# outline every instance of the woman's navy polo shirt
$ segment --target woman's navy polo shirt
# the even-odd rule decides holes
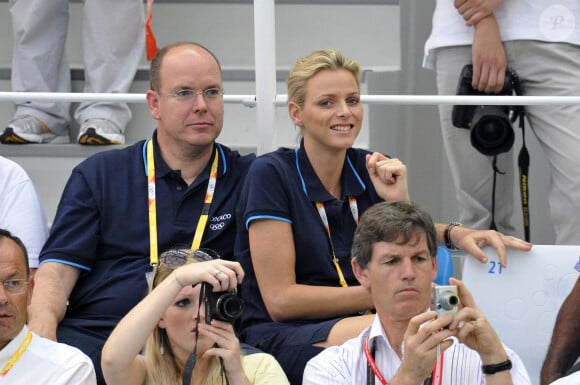
[[[53,261],[81,268],[81,274],[70,296],[65,317],[60,326],[71,326],[98,332],[106,338],[120,319],[143,298],[147,290],[145,275],[150,269],[149,250],[148,193],[143,141],[123,149],[101,152],[80,163],[73,171],[64,190],[50,235],[40,255],[41,263]],[[211,160],[201,175],[189,186],[182,180],[180,171],[170,169],[160,156],[155,134],[153,135],[156,176],[157,216],[159,253],[174,246],[190,247],[202,207],[209,177]],[[233,245],[235,238],[235,208],[241,184],[255,155],[241,156],[227,147],[217,144],[219,158],[219,167],[214,198],[210,208],[208,223],[203,235],[201,247],[214,249],[224,258],[233,259]],[[74,345],[76,341],[63,341]]]
[[[366,169],[366,155],[371,152],[359,149],[349,149],[342,167],[341,182],[342,200],[335,199],[324,187],[316,174],[301,144],[298,150],[283,148],[260,157],[253,163],[244,184],[237,211],[238,229],[238,241],[236,245],[236,258],[241,262],[245,275],[241,291],[245,306],[240,326],[242,335],[251,344],[260,344],[260,334],[275,326],[268,314],[260,294],[249,252],[248,229],[253,220],[264,219],[280,220],[291,224],[296,252],[296,281],[300,284],[328,286],[339,286],[339,279],[332,260],[332,251],[326,230],[314,202],[319,201],[324,203],[328,218],[334,249],[348,285],[359,285],[350,265],[350,253],[356,225],[346,196],[356,197],[359,215],[375,203],[383,200],[377,195]],[[315,323],[323,320],[306,320],[295,323],[298,329],[290,332],[297,332],[296,338],[300,339],[301,330],[307,332],[302,326],[307,323]],[[313,330],[311,335],[303,336],[304,339],[316,339],[316,342],[326,339],[327,335],[321,335]],[[287,331],[290,323],[286,322],[280,327]]]

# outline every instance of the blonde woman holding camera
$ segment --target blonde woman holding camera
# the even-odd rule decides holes
[[[201,250],[173,249],[160,254],[158,267],[152,277],[150,293],[121,320],[108,339],[102,351],[102,368],[107,385],[158,385],[181,384],[185,374],[191,378],[190,384],[226,384],[247,385],[288,384],[287,380],[281,368],[272,356],[262,353],[244,355],[231,323],[215,319],[206,323],[200,291],[204,282],[210,285],[214,292],[232,292],[243,279],[244,273],[239,263],[225,260],[208,258],[207,252]],[[184,372],[187,363],[190,358],[194,358],[192,373]]]

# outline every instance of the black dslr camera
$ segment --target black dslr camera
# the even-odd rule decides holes
[[[469,129],[471,134],[471,142],[474,148],[484,155],[493,156],[510,150],[514,142],[514,132],[512,127],[512,123],[517,117],[516,113],[510,119],[510,112],[515,112],[516,108],[512,106],[480,105],[454,105],[452,112],[452,122],[455,127]],[[457,95],[492,95],[477,91],[471,86],[473,72],[472,65],[469,64],[464,66],[460,75],[457,90]],[[508,68],[506,71],[505,80],[503,88],[497,95],[511,95],[519,89],[517,76]]]
[[[213,292],[212,286],[207,283],[203,283],[204,287],[205,322],[208,324],[214,319],[225,321],[233,324],[241,315],[243,310],[243,300],[238,295],[236,289],[232,292]]]

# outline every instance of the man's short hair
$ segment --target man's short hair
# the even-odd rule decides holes
[[[221,65],[218,59],[214,53],[210,50],[204,46],[198,43],[194,42],[188,42],[184,41],[167,45],[161,48],[156,54],[152,60],[150,64],[149,74],[150,82],[150,89],[160,93],[161,85],[161,67],[164,59],[168,52],[175,48],[186,46],[192,46],[197,47],[205,51],[212,56],[215,60],[218,66],[220,73],[222,72]]]
[[[363,214],[355,233],[353,243],[351,255],[360,266],[367,266],[371,259],[374,244],[382,241],[387,242],[395,242],[399,244],[405,244],[412,240],[418,235],[425,234],[428,248],[431,257],[436,257],[437,243],[436,231],[431,216],[424,210],[414,203],[398,202],[382,202],[374,205]]]
[[[21,239],[14,235],[9,231],[5,229],[0,229],[0,241],[4,238],[6,238],[10,239],[16,243],[21,250],[24,257],[27,274],[27,277],[29,274],[29,265],[28,254],[25,246]]]

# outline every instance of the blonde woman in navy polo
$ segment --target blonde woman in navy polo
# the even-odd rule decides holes
[[[360,70],[358,63],[335,50],[314,51],[299,59],[288,77],[289,113],[295,125],[301,129],[302,137],[299,149],[283,148],[254,160],[246,178],[237,210],[238,238],[235,254],[246,274],[241,292],[246,304],[240,327],[241,339],[277,357],[292,384],[300,384],[306,362],[325,347],[338,345],[356,336],[372,322],[373,316],[363,314],[372,308],[372,301],[365,289],[359,286],[351,268],[350,251],[359,216],[373,204],[382,201],[409,201],[406,166],[398,159],[352,147],[361,128],[363,116],[358,78]],[[450,227],[440,223],[437,227],[439,239],[443,240],[446,227],[449,241],[454,241],[465,251],[483,260],[485,256],[475,242],[492,243],[505,257],[504,245],[528,248],[528,243],[490,231],[475,231],[454,225]]]

